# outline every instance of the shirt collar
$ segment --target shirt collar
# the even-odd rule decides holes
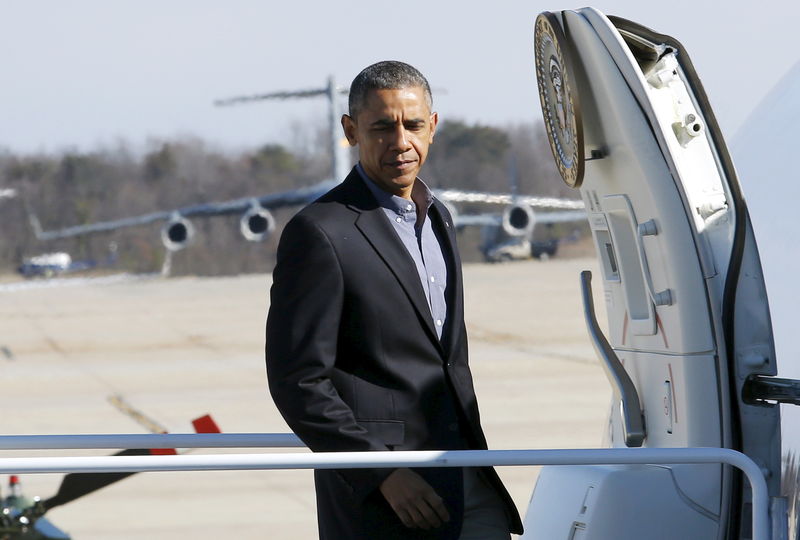
[[[416,205],[407,199],[389,193],[380,188],[375,181],[370,178],[364,170],[360,162],[355,166],[360,176],[381,207],[400,215],[412,213],[416,213]],[[416,177],[411,197],[418,201],[418,194],[422,196],[422,200],[426,201],[426,209],[430,207],[433,202],[433,195],[429,188],[421,179]]]

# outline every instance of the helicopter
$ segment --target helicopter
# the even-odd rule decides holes
[[[10,474],[7,495],[0,498],[0,540],[73,540],[70,535],[52,523],[45,515],[49,510],[68,503],[137,473],[129,472],[121,473],[72,473],[65,475],[56,493],[49,498],[29,497],[23,494],[19,476]],[[160,425],[129,406],[120,396],[110,396],[110,402],[156,433],[168,433]],[[211,415],[206,414],[191,421],[196,433],[220,433],[221,431]],[[174,455],[180,452],[175,449],[126,449],[112,455],[119,456],[158,455]]]

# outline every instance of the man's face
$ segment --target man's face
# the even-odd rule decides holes
[[[342,116],[342,125],[350,145],[358,145],[360,162],[366,173],[384,190],[409,199],[414,181],[427,156],[429,146],[433,141],[438,115],[431,112],[422,87],[408,87],[397,89],[382,89],[370,91],[363,107],[354,119],[347,115]]]

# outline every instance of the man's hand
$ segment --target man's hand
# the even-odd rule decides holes
[[[424,479],[416,473],[406,468],[394,470],[383,482],[379,488],[381,492],[405,526],[411,528],[420,528],[426,530],[439,527],[445,522],[449,521],[450,517],[442,499]]]

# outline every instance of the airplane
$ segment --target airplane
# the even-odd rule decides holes
[[[733,138],[731,147],[736,159],[737,171],[746,189],[749,215],[753,218],[766,284],[776,353],[781,360],[778,373],[782,378],[800,379],[800,348],[795,337],[797,319],[795,301],[797,294],[796,276],[800,269],[796,242],[791,234],[785,233],[793,226],[794,216],[780,205],[780,201],[793,200],[800,195],[800,189],[779,163],[764,159],[772,152],[789,156],[794,149],[792,138],[786,136],[800,121],[800,61],[798,61],[752,112],[749,119]],[[784,464],[781,495],[788,498],[790,521],[790,537],[794,539],[800,536],[800,465],[797,460],[800,446],[800,408],[786,407],[781,413],[782,453]],[[796,387],[787,383],[787,397],[794,397],[796,405]]]
[[[21,482],[17,475],[10,475],[7,496],[0,499],[0,540],[71,540],[71,536],[58,527],[44,516],[49,510],[68,503],[128,477],[136,473],[124,472],[122,473],[71,473],[64,476],[56,494],[46,499],[28,497],[23,494]],[[121,396],[113,395],[108,398],[112,404],[154,433],[167,433],[166,429],[157,422],[130,406]],[[206,414],[191,421],[196,433],[220,433],[221,431],[211,415]],[[173,449],[127,449],[113,454],[117,456],[158,455],[173,455],[186,452]]]
[[[593,8],[540,13],[535,22],[534,51],[541,107],[555,162],[566,185],[577,189],[585,203],[601,275],[581,274],[585,318],[590,337],[613,391],[603,445],[614,448],[716,447],[739,450],[761,467],[768,485],[773,539],[798,538],[799,506],[797,422],[781,424],[781,404],[800,405],[800,380],[779,378],[769,301],[753,226],[734,164],[704,90],[686,49],[675,39],[620,17],[607,16]],[[751,489],[741,474],[727,465],[619,465],[543,467],[526,510],[524,539],[675,539],[742,540],[751,538]],[[783,88],[783,102],[772,98],[772,114],[753,118],[759,127],[745,129],[742,153],[750,156],[746,170],[751,182],[772,181],[760,196],[774,199],[759,217],[774,234],[760,237],[768,246],[774,238],[785,267],[778,299],[786,331],[796,330],[796,240],[787,240],[794,226],[788,213],[775,212],[774,196],[787,188],[798,195],[797,182],[785,181],[786,167],[770,163],[770,156],[791,151],[785,134],[772,129],[785,113],[777,113],[792,94]],[[608,329],[601,329],[594,314],[592,279],[608,314]],[[797,339],[789,333],[781,364],[796,365]],[[794,443],[782,450],[781,437]],[[793,89],[800,87],[799,68]]]
[[[576,241],[579,235],[574,232],[568,235],[557,235],[554,230],[557,223],[586,223],[586,213],[580,210],[549,211],[542,220],[539,213],[535,214],[529,211],[530,205],[520,204],[519,185],[519,174],[516,156],[511,154],[508,161],[508,174],[512,207],[500,217],[495,214],[481,214],[487,224],[482,227],[481,234],[482,240],[480,248],[486,262],[495,263],[531,259],[546,260],[556,255],[560,243]],[[545,238],[533,239],[534,225],[543,222],[548,233]]]
[[[196,231],[189,218],[228,215],[241,215],[239,230],[246,241],[265,241],[275,231],[275,220],[271,211],[282,207],[302,206],[318,198],[346,177],[350,168],[349,146],[341,131],[340,122],[341,112],[337,97],[348,93],[348,89],[338,87],[331,75],[325,87],[241,96],[216,100],[214,104],[221,107],[267,100],[298,99],[323,96],[327,99],[331,158],[330,177],[312,186],[255,197],[246,197],[227,201],[206,203],[114,220],[45,231],[35,213],[29,210],[28,215],[33,232],[38,240],[45,241],[106,232],[158,222],[165,222],[160,232],[161,240],[169,255],[190,245]],[[434,195],[445,203],[453,218],[454,224],[459,228],[468,226],[501,227],[507,236],[530,237],[537,224],[558,223],[567,221],[584,222],[586,217],[581,200],[501,193],[492,193],[447,189],[434,191]],[[503,206],[502,214],[482,214],[460,215],[453,203],[481,203]],[[552,211],[538,212],[537,208],[548,208]]]

